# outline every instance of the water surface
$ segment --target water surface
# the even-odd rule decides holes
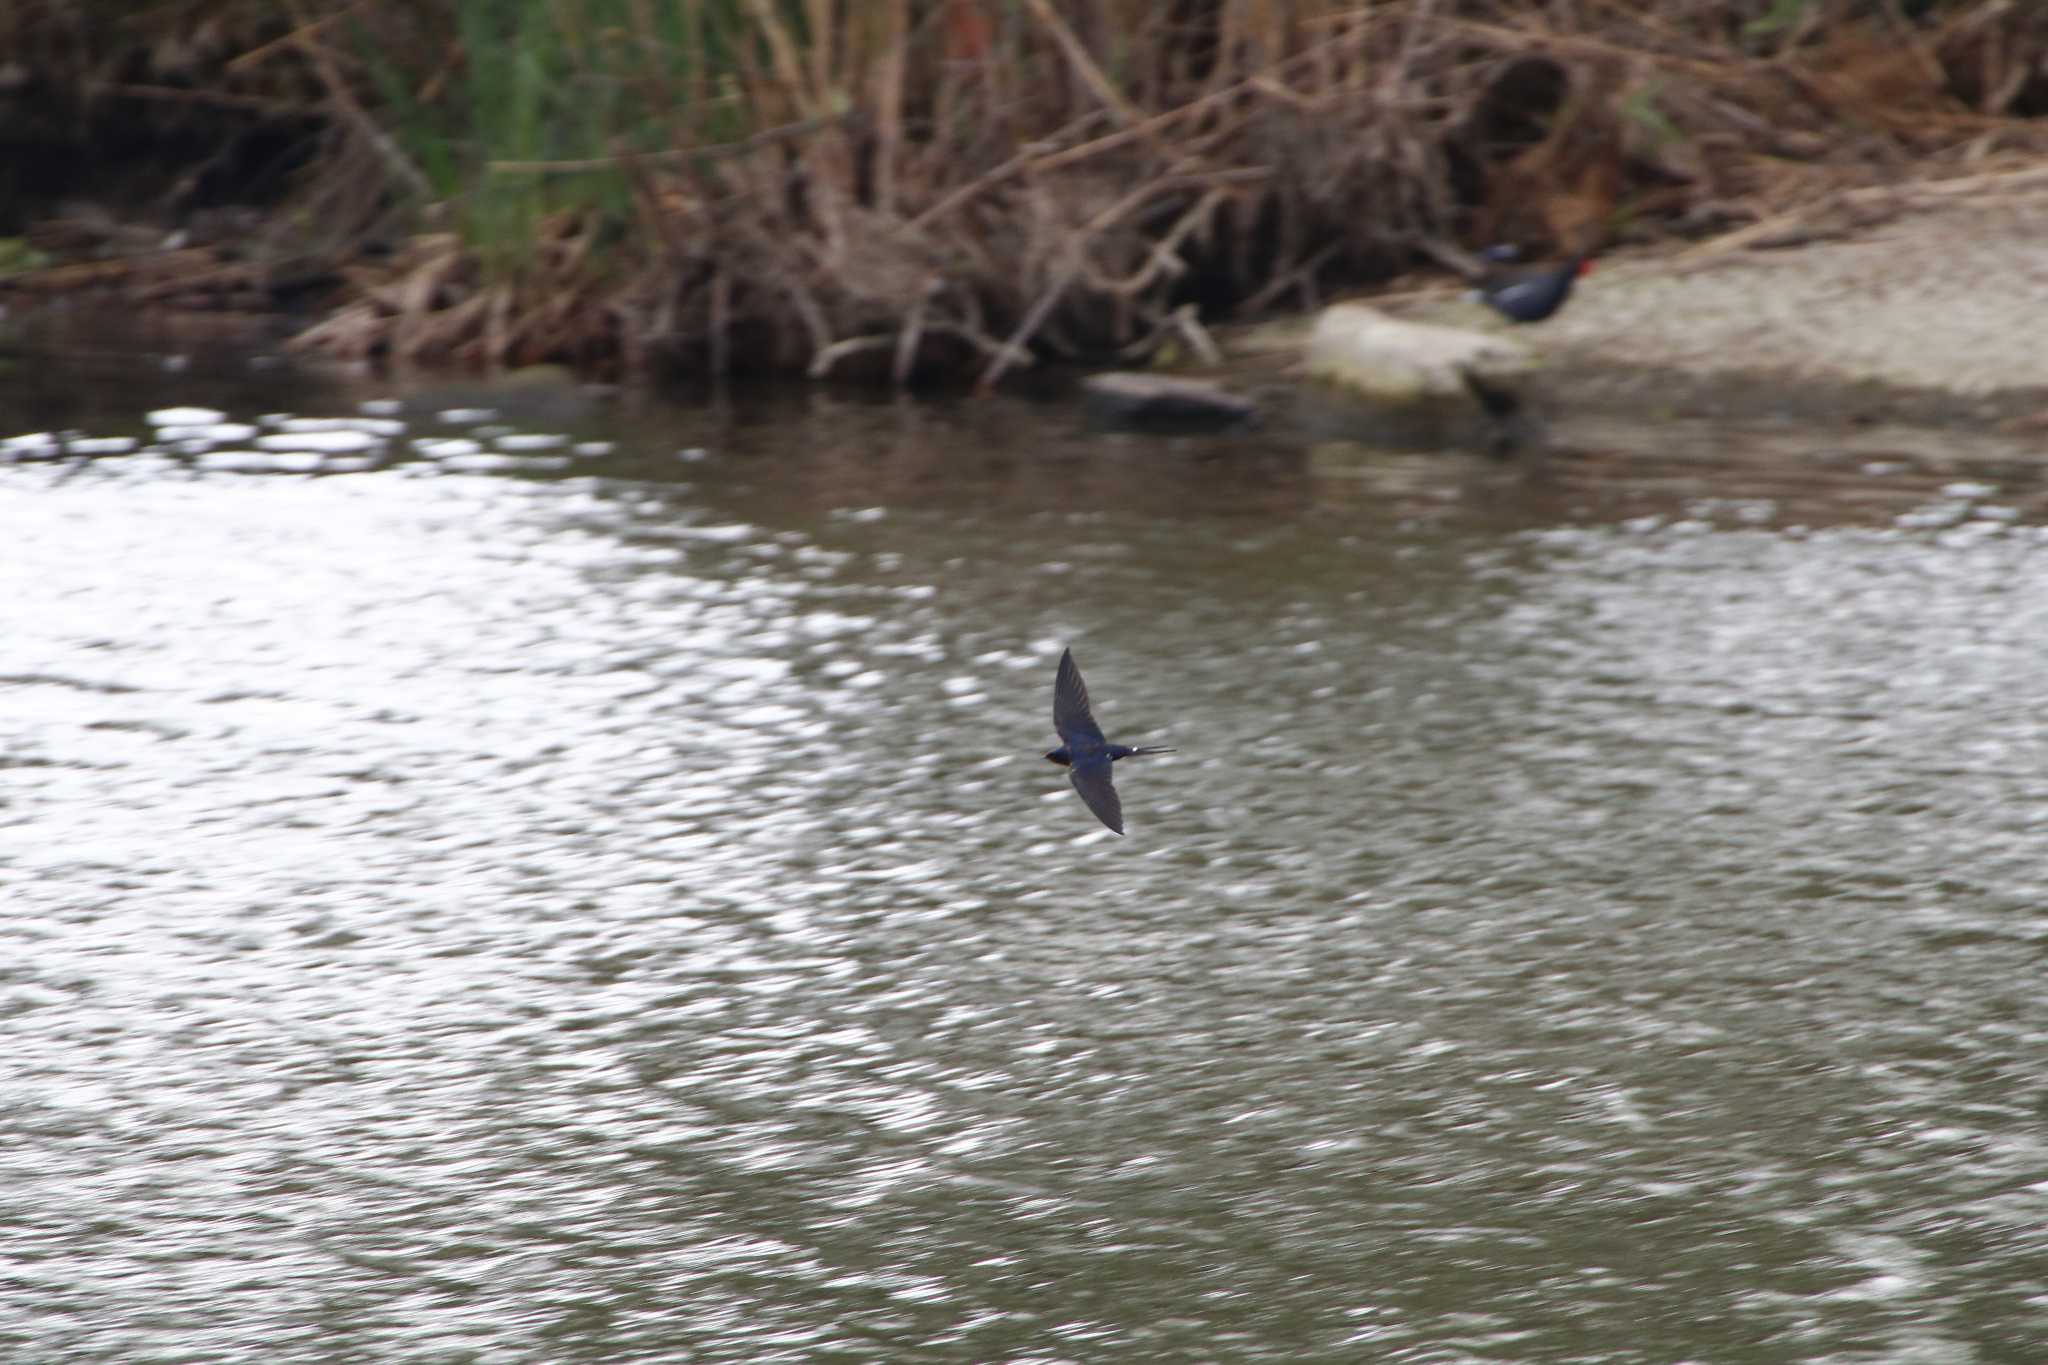
[[[0,1284],[0,1357],[25,1360],[768,1360],[2027,1361],[2048,1337],[2048,874],[2048,541],[2034,522],[2038,479],[1847,450],[1809,479],[1642,430],[1559,456],[1539,481],[1464,455],[1370,460],[1278,444],[1090,435],[1061,411],[1013,403],[900,407],[788,394],[726,407],[600,411],[549,430],[548,464],[469,474],[411,441],[500,438],[416,412],[366,473],[251,475],[201,465],[202,448],[0,466]],[[1046,762],[1052,663],[1071,644],[1112,736],[1182,750],[1119,768],[1130,838],[1109,835]],[[9,427],[150,435],[142,394],[100,390],[9,414]],[[355,402],[185,378],[185,394],[263,432]]]

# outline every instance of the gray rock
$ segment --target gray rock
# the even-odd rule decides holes
[[[1259,412],[1258,403],[1210,380],[1136,372],[1111,372],[1089,376],[1082,384],[1085,409],[1096,423],[1113,428],[1194,432],[1234,430],[1256,422]]]
[[[1338,304],[1322,311],[1304,344],[1303,370],[1317,381],[1300,394],[1298,417],[1310,428],[1332,436],[1398,447],[1475,448],[1498,457],[1540,446],[1544,437],[1540,416],[1527,401],[1537,356],[1520,340],[1462,328],[1399,319],[1359,304]]]
[[[1512,390],[1514,379],[1535,369],[1535,353],[1515,339],[1471,330],[1396,318],[1362,304],[1334,304],[1320,314],[1306,344],[1305,366],[1309,374],[1377,403],[1409,403],[1471,396],[1475,378],[1493,391]]]

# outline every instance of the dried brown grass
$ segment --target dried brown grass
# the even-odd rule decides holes
[[[501,158],[479,172],[496,185],[546,185],[617,176],[629,190],[625,221],[573,207],[537,219],[512,271],[485,268],[472,240],[430,232],[383,261],[351,263],[345,302],[301,344],[347,355],[490,366],[560,359],[621,369],[784,370],[895,381],[964,376],[987,385],[1036,360],[1137,359],[1163,340],[1199,335],[1196,317],[1315,304],[1330,290],[1505,238],[1542,253],[1663,234],[1759,241],[1840,210],[1881,211],[1887,186],[1935,175],[1983,175],[2043,149],[2048,14],[2001,2],[1937,5],[1911,20],[1901,0],[1573,0],[1173,0],[621,0],[616,31],[597,32],[582,0],[554,0],[558,28],[581,81],[627,83],[656,128],[619,128],[610,146],[569,162]],[[363,72],[332,38],[336,14],[382,12],[357,0],[294,0],[290,25],[243,65],[283,62],[326,101],[329,165],[347,164],[351,209],[322,216],[360,226],[422,188],[415,161],[392,137]],[[437,98],[466,58],[442,12],[461,0],[429,0],[405,20],[419,100]]]
[[[760,363],[827,373],[972,372],[986,385],[1035,355],[1084,360],[1141,353],[1151,341],[1184,333],[1191,299],[1213,312],[1316,302],[1331,285],[1381,275],[1451,244],[1514,238],[1539,251],[1600,247],[1620,233],[1732,231],[1906,176],[1991,165],[1999,152],[2039,149],[2042,130],[2011,115],[2048,40],[2040,23],[1984,5],[1911,27],[1888,5],[1812,4],[1784,31],[1756,31],[1773,6],[1596,3],[1574,6],[1398,0],[1373,5],[1253,0],[1177,5],[1027,1],[998,23],[998,7],[957,0],[933,7],[886,6],[874,42],[836,67],[803,60],[757,3],[767,57],[749,101],[814,121],[852,91],[852,113],[747,147],[642,168],[647,219],[681,224],[624,301],[620,321],[692,368]],[[1957,63],[1980,64],[1978,108],[1962,98]]]

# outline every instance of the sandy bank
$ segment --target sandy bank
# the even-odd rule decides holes
[[[2039,343],[2048,296],[2048,186],[1913,209],[1850,235],[1767,250],[1697,247],[1623,253],[1604,259],[1558,317],[1514,333],[1540,347],[1562,393],[1607,393],[1662,382],[1672,403],[1776,401],[1897,405],[1952,418],[1972,416],[2006,421],[2048,405],[2048,354]],[[1391,306],[1411,316],[1497,327],[1486,311],[1446,290],[1406,295]]]

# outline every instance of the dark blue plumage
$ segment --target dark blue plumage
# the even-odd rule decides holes
[[[1120,835],[1124,834],[1120,801],[1112,782],[1112,763],[1121,758],[1176,752],[1171,748],[1160,746],[1132,747],[1108,742],[1092,715],[1086,687],[1069,650],[1063,650],[1055,681],[1053,721],[1062,745],[1044,755],[1049,761],[1070,768],[1070,781],[1089,808],[1107,827]]]
[[[1543,269],[1495,272],[1480,281],[1474,295],[1507,318],[1519,324],[1543,321],[1561,308],[1568,298],[1575,280],[1588,270],[1588,256],[1580,254],[1556,266]]]

